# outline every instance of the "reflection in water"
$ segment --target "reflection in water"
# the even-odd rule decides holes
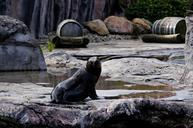
[[[57,72],[47,71],[49,72],[44,71],[38,72],[40,71],[35,71],[17,72],[0,72],[0,82],[20,83],[34,83],[42,86],[53,87],[57,85],[60,82],[66,79],[72,75],[73,73],[77,71],[77,69],[64,69],[66,70],[62,70],[62,72]]]
[[[104,97],[107,99],[121,99],[136,98],[149,98],[147,99],[151,98],[156,99],[165,98],[173,96],[177,95],[175,94],[177,93],[170,92],[164,91],[166,92],[155,91],[151,91],[153,92],[145,92],[131,93],[126,95],[122,95],[112,96]]]
[[[170,86],[166,85],[158,85],[154,86],[148,85],[123,85],[129,87],[126,89],[133,90],[160,90],[171,91],[175,90]]]
[[[32,83],[37,84],[43,86],[49,87],[53,87],[57,85],[60,82],[64,80],[65,80],[73,75],[77,70],[78,69],[58,69],[58,71],[56,70],[49,70],[47,73],[46,71],[40,72],[36,71],[18,72],[0,72],[0,82],[20,83]],[[119,81],[106,81],[105,78],[101,77],[98,82],[96,88],[97,89],[103,90],[114,89],[127,89],[127,87],[122,86],[126,83]]]
[[[98,82],[96,88],[99,91],[101,90],[103,93],[106,92],[105,94],[110,94],[105,98],[110,99],[117,99],[122,98],[120,99],[127,98],[153,98],[157,99],[158,98],[164,98],[174,96],[175,94],[174,90],[170,87],[166,85],[149,86],[147,85],[127,85],[129,84],[121,81],[111,81],[105,80],[106,78],[101,77]],[[48,72],[42,71],[44,72],[33,71],[29,72],[0,72],[0,82],[19,83],[32,83],[43,86],[48,87],[53,87],[57,85],[60,82],[72,76],[77,70],[78,69],[55,69],[53,70],[49,69]],[[100,96],[105,95],[98,92]],[[118,91],[121,90],[123,91]]]

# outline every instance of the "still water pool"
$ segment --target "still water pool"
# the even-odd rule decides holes
[[[170,86],[166,85],[158,85],[154,86],[146,85],[131,85],[127,83],[120,81],[110,81],[103,77],[100,77],[100,78],[96,86],[98,96],[104,96],[108,99],[114,99],[135,98],[152,98],[157,99],[164,98],[168,98],[176,96],[179,93]],[[77,70],[78,69],[60,69],[56,68],[58,69],[50,69],[47,71],[40,72],[38,71],[18,72],[0,72],[0,82],[19,83],[33,83],[41,86],[48,87],[52,87],[52,88],[58,84],[60,82],[68,78],[74,74]]]

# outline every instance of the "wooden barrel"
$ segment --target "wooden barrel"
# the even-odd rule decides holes
[[[61,38],[76,37],[82,37],[83,35],[83,29],[81,25],[76,21],[74,20],[68,19],[63,21],[58,25],[57,29],[57,33],[56,31],[57,36]]]
[[[186,26],[185,19],[181,17],[166,17],[160,20],[156,20],[153,25],[152,30],[153,33],[156,34],[166,35],[175,34],[179,34],[183,36],[185,35],[186,31]]]
[[[56,47],[84,47],[89,43],[89,39],[85,37],[84,38],[83,30],[82,26],[76,21],[71,19],[68,19],[63,21],[58,25],[56,33],[56,36],[55,36],[51,39],[53,43],[54,43]]]

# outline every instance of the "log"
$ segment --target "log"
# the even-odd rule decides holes
[[[88,38],[84,37],[64,37],[60,38],[57,36],[55,36],[52,40],[53,43],[55,44],[56,48],[65,47],[86,47],[89,42],[90,42]]]
[[[143,42],[147,42],[151,43],[149,42],[160,43],[184,43],[185,39],[184,37],[179,34],[164,35],[152,34],[145,34],[141,36],[141,37],[143,41]]]

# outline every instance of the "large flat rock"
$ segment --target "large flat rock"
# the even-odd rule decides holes
[[[68,49],[64,49],[66,53],[67,53],[74,56],[79,58],[84,57],[97,56],[101,57],[106,56],[104,57],[113,56],[127,57],[129,56],[134,57],[132,56],[145,57],[158,57],[169,56],[177,52],[181,52],[183,55],[184,44],[179,44],[153,43],[144,43],[140,40],[120,40],[116,41],[112,41],[97,43],[90,43],[87,48]]]
[[[102,61],[102,76],[106,77],[110,80],[119,81],[124,81],[124,89],[119,89],[117,86],[115,89],[97,90],[99,96],[105,98],[98,100],[93,100],[87,99],[83,102],[68,104],[54,104],[50,103],[50,94],[53,88],[40,86],[32,83],[7,83],[9,82],[0,83],[0,127],[5,128],[9,127],[34,128],[41,127],[58,128],[62,127],[75,128],[111,128],[115,127],[126,128],[130,126],[134,126],[137,128],[145,127],[154,128],[191,128],[193,119],[192,107],[193,99],[192,101],[193,90],[191,86],[178,84],[178,80],[182,73],[184,68],[183,61],[183,44],[145,44],[138,40],[134,41],[109,42],[94,44],[89,44],[88,48],[64,49],[57,49],[50,53],[48,52],[44,53],[48,67],[60,67],[64,69],[66,68],[79,67],[85,64],[87,59],[92,56],[98,56]],[[56,69],[57,75],[60,69]],[[111,86],[112,83],[104,86]]]
[[[119,80],[134,84],[158,85],[163,84],[170,85],[174,85],[178,84],[179,80],[182,75],[184,68],[184,54],[183,50],[184,44],[174,44],[144,43],[140,40],[129,40],[125,41],[123,40],[121,41],[113,41],[97,43],[92,43],[88,45],[88,48],[62,49],[57,49],[50,53],[44,53],[46,60],[46,62],[49,67],[53,67],[53,66],[69,68],[75,67],[79,67],[85,64],[85,62],[89,57],[96,56],[100,58],[102,62],[102,76],[110,78],[112,80]]]
[[[135,125],[136,128],[145,127],[155,128],[160,127],[172,128],[175,126],[186,126],[189,128],[192,126],[192,100],[188,100],[180,101],[163,99],[161,100],[129,99],[112,99],[110,100],[104,99],[93,101],[88,99],[87,101],[79,103],[75,103],[70,105],[65,105],[53,104],[49,103],[50,100],[49,95],[52,89],[53,88],[43,87],[30,83],[24,83],[20,84],[16,83],[0,83],[0,122],[0,126],[4,128],[6,127],[13,128],[19,127],[20,128],[31,128],[42,127],[57,128],[61,127],[78,128],[90,128],[113,127],[120,127],[125,128],[131,125]]]
[[[112,41],[97,43],[90,43],[87,48],[74,48],[56,49],[52,52],[51,53],[47,52],[43,52],[46,58],[53,57],[52,53],[58,54],[54,57],[64,56],[59,54],[62,52],[77,58],[77,59],[86,60],[90,57],[95,56],[99,57],[100,58],[105,61],[106,60],[121,58],[130,58],[134,57],[141,58],[155,58],[164,61],[172,61],[184,56],[183,49],[184,51],[184,44],[168,44],[150,43],[144,43],[140,40],[122,40],[118,41]],[[49,63],[49,58],[45,61]],[[61,61],[57,61],[58,64]]]
[[[102,64],[103,69],[102,74],[104,76],[109,77],[112,79],[119,80],[134,84],[143,85],[149,85],[147,84],[154,85],[159,85],[163,84],[168,85],[177,85],[182,74],[184,70],[184,66],[179,64],[175,64],[161,61],[157,59],[143,58],[124,58],[122,59],[115,59],[107,61]]]

